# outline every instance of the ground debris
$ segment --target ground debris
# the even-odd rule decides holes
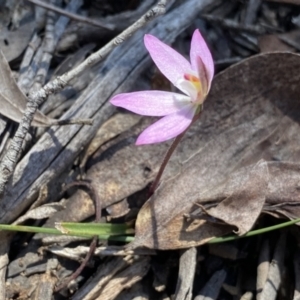
[[[47,98],[35,116],[33,125],[57,125],[62,119],[93,119],[93,126],[72,125],[33,129],[28,132],[13,177],[1,199],[0,223],[54,228],[56,222],[91,222],[95,214],[94,202],[85,190],[74,188],[64,192],[64,187],[75,181],[84,180],[93,186],[98,196],[102,211],[101,223],[127,223],[135,229],[135,240],[129,243],[100,240],[93,255],[80,275],[57,293],[57,286],[72,275],[89,251],[90,238],[55,235],[0,232],[0,300],[12,299],[135,300],[189,300],[238,299],[245,300],[300,299],[300,232],[297,226],[261,235],[219,244],[205,244],[216,237],[231,234],[241,236],[251,230],[269,226],[300,217],[299,161],[300,157],[300,107],[299,103],[300,35],[300,0],[251,0],[247,1],[195,0],[168,0],[166,13],[143,27],[113,50],[105,59],[76,76],[66,87]],[[78,0],[48,1],[46,6],[40,6],[38,1],[5,1],[0,1],[0,39],[2,83],[0,94],[2,107],[0,119],[0,160],[5,156],[25,110],[30,92],[38,90],[47,82],[70,71],[132,24],[157,2],[153,0],[111,1],[106,0],[84,1]],[[216,74],[200,119],[188,131],[172,157],[154,195],[148,200],[148,191],[171,142],[139,147],[134,144],[140,132],[154,122],[155,118],[144,117],[114,108],[108,101],[115,94],[148,89],[174,91],[173,87],[154,66],[143,44],[144,34],[153,34],[187,57],[191,35],[198,27],[208,44],[214,58]]]

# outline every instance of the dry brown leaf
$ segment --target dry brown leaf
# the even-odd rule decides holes
[[[299,29],[288,32],[279,34],[275,34],[265,35],[258,37],[258,44],[261,52],[265,52],[282,51],[296,52],[296,50],[299,50],[300,33]]]
[[[269,34],[271,35],[267,35],[259,36],[258,39],[258,45],[260,49],[260,52],[268,52],[283,51],[296,52],[296,50],[292,47],[288,45],[279,39],[278,35],[274,34]]]
[[[84,167],[89,157],[102,145],[111,139],[131,128],[139,122],[141,118],[141,116],[133,114],[121,113],[117,113],[100,127],[95,136],[91,142],[88,146],[87,150],[85,152],[81,162],[81,167]]]
[[[241,126],[220,135],[219,140],[213,140],[209,143],[188,161],[184,165],[182,171],[173,178],[162,184],[153,197],[142,208],[139,213],[136,224],[136,234],[135,239],[131,246],[136,247],[143,246],[156,249],[185,248],[200,245],[217,236],[226,234],[237,228],[241,234],[251,229],[262,209],[265,202],[268,174],[266,163],[262,162],[254,166],[246,167],[231,179],[231,190],[221,193],[221,197],[213,197],[207,201],[208,195],[214,194],[215,190],[221,185],[226,187],[228,176],[235,166],[234,162],[240,160],[245,153],[245,147],[258,131],[254,125],[252,130],[246,126]],[[213,209],[208,210],[207,213],[214,217],[208,220],[188,220],[183,214],[196,212],[195,203],[199,202],[203,204],[217,202],[215,201],[226,198]],[[224,221],[225,226],[215,222],[215,218]]]
[[[300,65],[300,55],[284,53],[270,53],[251,58],[228,69],[216,77],[201,120],[203,128],[199,138],[203,140],[202,146],[194,156],[185,163],[180,173],[171,179],[163,183],[154,195],[140,211],[136,224],[136,238],[129,248],[144,246],[157,249],[184,248],[202,244],[214,237],[237,229],[241,235],[251,229],[260,213],[266,200],[271,203],[278,201],[282,204],[287,199],[293,199],[292,207],[295,207],[300,199],[294,180],[299,177],[298,166],[294,164],[299,161],[300,155],[299,119],[299,75],[297,69]],[[205,212],[215,218],[192,221],[184,217],[184,214],[197,213],[195,202],[206,206]],[[257,163],[260,159],[282,161],[286,160],[294,163]],[[232,110],[230,115],[225,108],[233,106]],[[215,208],[209,209],[208,204],[214,204]],[[286,202],[283,211],[288,214]],[[226,223],[223,225],[218,224],[221,220]]]
[[[217,206],[207,210],[207,213],[214,218],[221,220],[227,224],[237,227],[236,233],[240,235],[244,234],[250,230],[261,213],[266,197],[269,178],[267,163],[264,161],[260,161],[257,165],[244,168],[236,174],[230,178],[235,186],[230,190],[233,191],[231,196],[220,202]]]
[[[269,162],[268,165],[270,179],[268,185],[267,199],[266,204],[263,211],[272,214],[276,216],[285,216],[291,219],[300,218],[300,193],[299,184],[300,164],[293,162]]]

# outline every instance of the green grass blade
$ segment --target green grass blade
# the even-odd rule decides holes
[[[241,236],[233,235],[222,237],[218,237],[211,240],[207,243],[213,244],[214,243],[220,243],[248,237],[265,233],[271,231],[281,229],[288,226],[293,225],[300,222],[300,218],[298,219],[297,219],[279,224],[273,226],[267,227],[261,229],[250,231],[244,235]]]
[[[41,233],[56,235],[62,235],[62,233],[58,230],[54,228],[41,227],[27,226],[20,225],[16,225],[0,224],[0,230],[16,231],[21,232]]]
[[[79,223],[59,222],[61,223],[56,223],[56,228],[62,232],[62,233],[74,235],[74,234],[93,236],[98,235],[96,236],[103,235],[123,235],[132,234],[134,233],[134,229],[133,229],[126,224],[121,224],[99,223]]]
[[[125,224],[89,223],[58,223],[57,227],[60,227],[60,230],[54,228],[40,227],[18,225],[14,225],[0,224],[0,230],[16,231],[21,232],[42,233],[46,234],[59,235],[69,235],[74,236],[89,237],[91,238],[96,235],[99,239],[104,240],[111,240],[123,242],[130,242],[134,240],[134,236],[126,236],[129,234],[133,234],[134,230]],[[233,235],[222,237],[218,237],[211,240],[207,243],[219,243],[231,241],[256,235],[265,233],[271,231],[280,229],[300,222],[300,218],[297,219],[261,229],[251,231],[241,236]]]
[[[124,236],[131,232],[132,234],[133,229],[130,229],[127,225],[117,224],[109,224],[111,226],[107,226],[108,224],[103,224],[105,229],[99,232],[101,233],[93,232],[90,234],[87,232],[80,232],[78,229],[78,232],[63,233],[59,230],[54,228],[40,227],[17,225],[0,224],[0,230],[15,231],[20,232],[41,233],[55,235],[63,235],[78,236],[91,238],[96,235],[102,240],[111,240],[125,242],[129,242],[133,241],[134,237],[130,236]],[[76,223],[80,226],[87,223]],[[111,233],[109,230],[110,227]],[[99,225],[101,224],[96,224]]]

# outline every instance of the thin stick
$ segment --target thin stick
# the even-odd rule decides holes
[[[66,16],[71,19],[94,26],[105,28],[109,30],[113,30],[115,29],[115,25],[111,24],[106,24],[100,21],[95,20],[84,17],[78,15],[67,11],[63,9],[57,7],[50,4],[48,4],[39,0],[27,0],[30,2],[34,4],[62,15]]]
[[[97,237],[93,237],[92,241],[89,248],[89,251],[80,265],[76,271],[68,278],[61,284],[55,288],[55,292],[57,292],[67,286],[71,281],[76,279],[81,273],[84,268],[87,264],[89,260],[93,255],[95,251],[97,244]]]
[[[74,78],[94,64],[99,62],[115,48],[127,39],[135,32],[156,17],[165,13],[166,5],[169,0],[160,0],[157,4],[132,25],[125,30],[105,46],[90,56],[82,63],[72,70],[48,83],[42,88],[36,92],[30,93],[25,111],[16,133],[7,152],[0,165],[0,196],[2,196],[5,190],[5,186],[12,174],[15,167],[22,148],[22,145],[25,137],[28,132],[35,113],[41,103],[50,95],[62,89]]]

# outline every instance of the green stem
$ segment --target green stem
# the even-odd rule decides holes
[[[0,231],[3,230],[22,232],[41,233],[55,235],[61,235],[78,236],[90,238],[94,238],[92,237],[95,236],[95,233],[88,234],[88,232],[84,234],[77,233],[71,234],[73,233],[63,234],[61,231],[54,228],[40,227],[28,226],[18,225],[14,225],[0,224]],[[121,235],[121,232],[119,236],[115,235],[105,234],[97,235],[99,239],[104,240],[110,240],[124,242],[129,242],[133,241],[134,237],[131,236]]]
[[[285,227],[293,225],[300,222],[300,218],[297,219],[261,229],[251,231],[241,236],[233,235],[222,237],[218,237],[211,240],[207,243],[219,243],[231,241],[252,236],[269,232],[275,230],[281,229]],[[0,230],[6,230],[22,232],[42,233],[49,234],[60,235],[64,235],[61,231],[53,228],[37,227],[30,226],[14,225],[0,224]],[[129,236],[121,235],[117,236],[111,235],[99,235],[98,238],[106,240],[111,240],[125,242],[132,242],[135,238],[133,236]],[[89,234],[88,233],[84,234],[67,234],[65,235],[77,236],[83,236],[92,238],[96,234],[93,232]]]
[[[241,236],[234,235],[222,237],[218,237],[213,239],[208,242],[209,243],[213,244],[214,243],[220,243],[234,240],[248,237],[256,235],[283,228],[300,222],[300,218],[298,219],[297,219],[279,224],[272,226],[256,230],[250,231],[247,233]]]

